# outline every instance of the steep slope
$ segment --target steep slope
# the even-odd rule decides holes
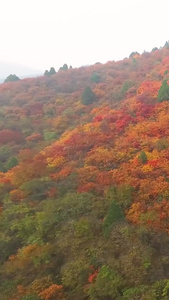
[[[140,55],[134,54],[128,59],[118,62],[109,62],[104,65],[98,64],[89,67],[60,71],[53,76],[33,79],[25,79],[15,83],[8,83],[0,85],[0,189],[1,193],[0,234],[0,261],[1,265],[0,276],[0,294],[3,300],[20,300],[89,299],[93,300],[118,299],[143,299],[148,300],[169,299],[169,153],[169,102],[158,98],[162,83],[169,81],[169,49],[165,48]],[[81,96],[85,86],[90,86],[96,97],[96,101],[88,105],[82,104]]]

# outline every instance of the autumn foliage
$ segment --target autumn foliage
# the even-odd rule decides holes
[[[133,53],[130,57],[118,62],[110,62],[77,69],[62,70],[53,75],[10,82],[0,85],[0,265],[0,294],[3,300],[83,300],[122,299],[126,300],[143,299],[148,300],[169,299],[169,139],[169,105],[168,98],[169,48],[165,47],[144,54]]]

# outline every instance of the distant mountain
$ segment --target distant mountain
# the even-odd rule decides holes
[[[29,77],[33,77],[39,75],[41,75],[43,72],[40,70],[33,69],[26,66],[15,63],[8,62],[4,62],[0,61],[0,82],[3,82],[7,76],[11,74],[15,74],[19,77],[22,78]]]

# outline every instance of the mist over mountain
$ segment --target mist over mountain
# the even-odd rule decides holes
[[[0,61],[0,82],[3,82],[5,78],[11,74],[15,74],[20,77],[23,78],[27,77],[31,77],[39,75],[40,75],[44,72],[42,70],[38,70],[28,67],[24,65],[16,64],[18,63],[8,62]]]

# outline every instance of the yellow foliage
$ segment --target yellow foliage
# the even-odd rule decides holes
[[[91,130],[92,127],[93,129],[93,123],[87,123],[89,124],[85,124],[83,127],[83,131],[86,132],[87,132]]]
[[[65,162],[65,158],[62,156],[55,158],[51,157],[47,158],[48,167],[59,167]]]
[[[150,165],[145,165],[142,167],[142,171],[145,173],[151,172],[153,169],[154,168]]]
[[[151,160],[158,159],[160,157],[159,153],[157,149],[155,149],[151,152],[145,151],[145,153],[147,157],[148,161]]]

